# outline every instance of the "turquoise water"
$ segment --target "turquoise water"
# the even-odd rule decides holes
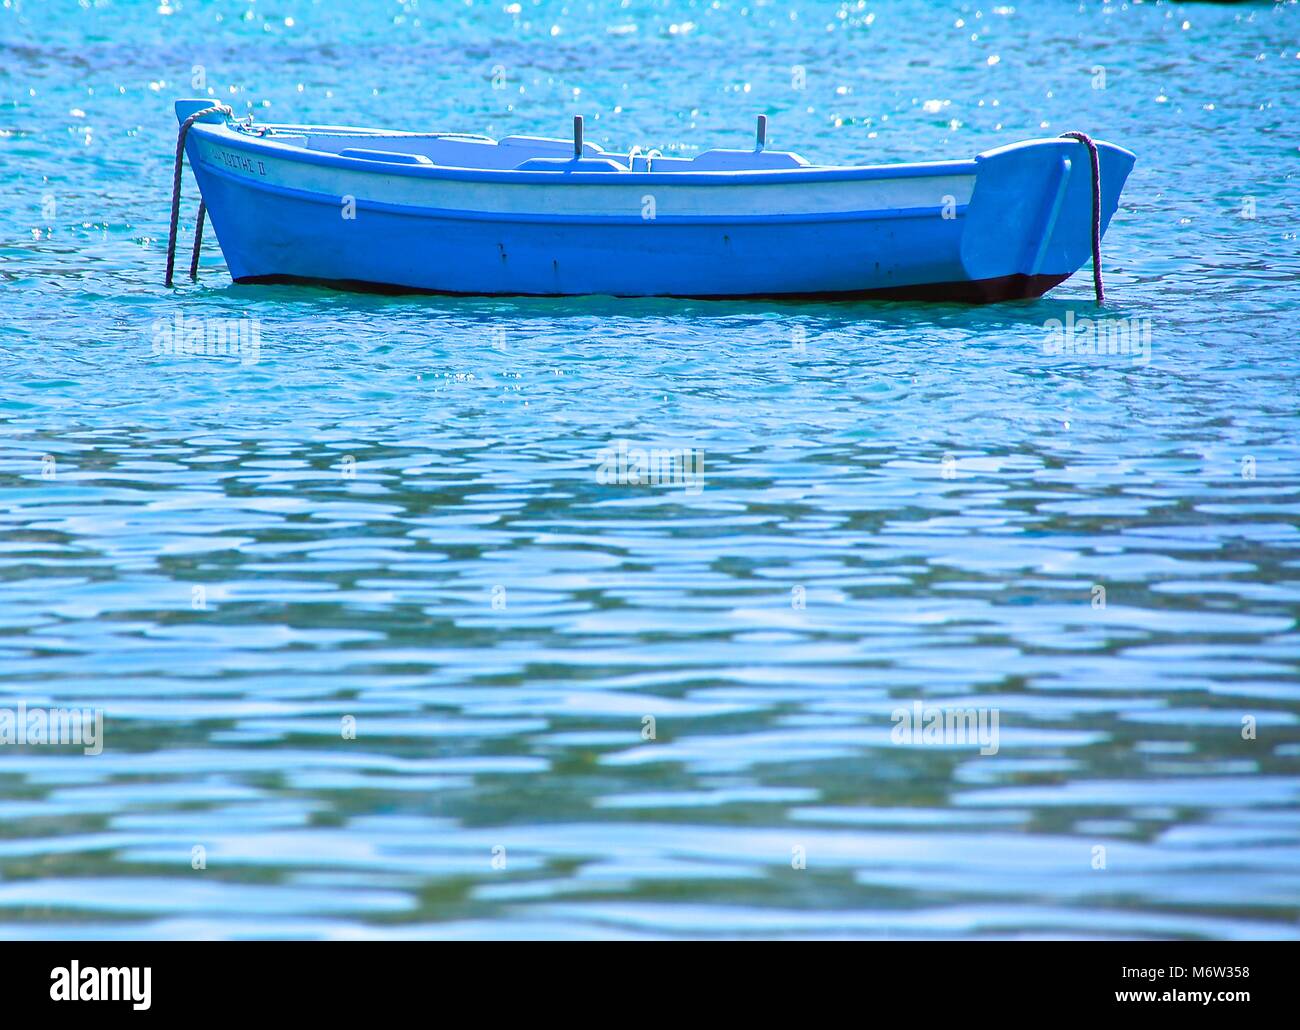
[[[0,936],[499,936],[1300,937],[1300,391],[1296,109],[1300,99],[1300,14],[1295,5],[780,3],[31,3],[3,1],[0,30],[0,709],[83,707],[103,712],[103,749],[0,744]],[[827,163],[962,157],[1014,140],[1080,129],[1131,148],[1139,160],[1104,246],[1110,317],[1150,330],[1150,354],[1048,354],[1046,322],[1094,316],[1087,270],[1041,300],[981,308],[895,304],[408,298],[231,284],[211,239],[198,285],[162,288],[176,97],[200,94],[194,83],[257,119],[559,135],[583,112],[591,141],[677,152],[742,143],[766,110],[772,144]],[[598,482],[600,451],[616,441],[703,451],[702,489]],[[997,713],[1000,747],[894,740],[892,712],[913,703]],[[255,319],[257,348],[214,357],[158,352],[158,332],[182,319]],[[198,197],[188,182],[181,242],[187,249]]]

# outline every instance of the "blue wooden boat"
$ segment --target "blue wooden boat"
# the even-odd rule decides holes
[[[821,166],[766,146],[763,118],[753,150],[711,149],[691,158],[639,152],[613,153],[583,141],[580,118],[573,139],[388,131],[351,127],[253,123],[206,99],[177,101],[182,130],[178,146],[171,246],[174,250],[182,152],[188,156],[232,278],[237,282],[321,282],[351,287],[484,294],[724,297],[838,295],[989,301],[1038,296],[1086,264],[1114,212],[1135,156],[1119,146],[1081,139],[1037,139],[989,150],[969,160],[887,165]]]

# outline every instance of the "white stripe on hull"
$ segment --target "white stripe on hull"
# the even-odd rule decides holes
[[[680,185],[637,181],[639,173],[608,173],[610,184],[476,182],[425,175],[413,176],[335,167],[273,156],[270,146],[255,153],[200,136],[195,140],[200,161],[218,171],[259,184],[293,189],[319,195],[419,208],[493,215],[647,218],[652,217],[742,217],[825,216],[906,209],[938,208],[969,203],[974,186],[975,173],[854,180],[796,180],[754,184],[750,182],[739,184]],[[535,173],[540,179],[553,173]]]

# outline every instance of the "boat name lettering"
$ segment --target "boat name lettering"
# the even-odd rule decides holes
[[[266,176],[265,167],[263,161],[227,151],[217,149],[216,153],[221,162],[228,167],[234,169],[248,173],[254,173],[260,176]]]

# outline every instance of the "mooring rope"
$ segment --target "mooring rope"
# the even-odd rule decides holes
[[[1072,131],[1061,134],[1061,138],[1070,138],[1082,143],[1088,148],[1091,166],[1092,186],[1092,254],[1094,286],[1096,301],[1099,305],[1103,304],[1105,299],[1100,252],[1101,228],[1101,198],[1099,156],[1097,148],[1092,138],[1083,132]]]
[[[211,107],[200,110],[189,116],[182,124],[179,130],[175,158],[172,200],[165,285],[171,286],[173,281],[174,261],[178,225],[185,140],[189,130],[194,122],[210,114],[221,113],[229,116],[233,115],[232,109],[225,104],[217,104]],[[190,274],[191,279],[196,278],[204,218],[206,213],[205,203],[200,202]]]
[[[203,230],[206,211],[206,202],[201,198],[196,221],[196,228],[193,245],[190,269],[190,279],[196,281],[203,234]]]

